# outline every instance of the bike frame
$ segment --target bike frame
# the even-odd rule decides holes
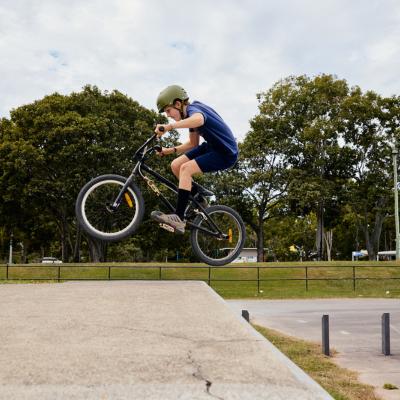
[[[150,143],[157,139],[157,135],[153,135],[137,150],[134,156],[134,160],[137,161],[133,170],[119,193],[112,206],[113,209],[117,209],[121,203],[123,196],[130,184],[134,181],[135,177],[140,176],[150,188],[171,212],[175,212],[175,208],[161,192],[151,179],[142,172],[145,172],[155,178],[159,182],[177,194],[178,192],[178,187],[173,183],[155,171],[145,164],[146,159],[155,151],[157,151],[156,146],[155,146],[149,148]],[[197,207],[197,213],[201,214],[210,227],[216,230],[216,232],[195,224],[191,221],[187,221],[187,225],[194,229],[200,230],[212,236],[223,239],[227,239],[228,235],[224,234],[210,217],[206,214],[205,210],[199,202],[190,194],[189,199]]]

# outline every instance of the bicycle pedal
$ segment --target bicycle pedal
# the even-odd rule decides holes
[[[159,226],[164,229],[172,233],[175,233],[175,228],[173,228],[173,227],[169,225],[164,223],[160,223]]]

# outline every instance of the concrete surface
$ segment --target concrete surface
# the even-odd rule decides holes
[[[0,399],[39,399],[43,400],[70,399],[211,399],[267,399],[271,400],[332,399],[329,395],[277,350],[240,317],[236,316],[219,296],[203,282],[152,282],[113,281],[109,282],[70,282],[58,284],[28,284],[0,285]]]
[[[391,383],[400,388],[400,299],[313,299],[311,300],[243,300],[227,301],[231,308],[240,316],[242,309],[247,309],[250,314],[251,322],[277,330],[292,336],[321,343],[321,319],[323,314],[329,314],[330,330],[330,345],[340,353],[334,358],[338,365],[359,372],[359,378],[362,382],[373,385],[377,394],[384,399],[391,400],[400,400],[400,390],[389,391],[382,388],[384,383]],[[381,315],[385,312],[390,312],[391,344],[391,356],[385,356],[381,354]]]

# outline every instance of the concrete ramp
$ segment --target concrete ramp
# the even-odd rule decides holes
[[[115,399],[225,399],[251,400],[264,399],[273,400],[332,399],[328,394],[241,318],[233,314],[222,298],[203,282],[127,281],[94,282],[89,281],[54,284],[20,284],[0,285],[0,399],[27,399],[31,400],[84,399],[108,400]]]

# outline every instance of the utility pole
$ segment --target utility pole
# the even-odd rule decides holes
[[[9,264],[12,264],[12,260],[13,244],[13,232],[11,231],[10,239],[9,256]]]
[[[397,159],[398,151],[396,145],[397,144],[394,144],[392,150],[393,161],[394,175],[394,189],[395,211],[395,218],[396,240],[396,261],[400,260],[400,244],[399,223],[399,219],[398,196],[398,190],[397,167]]]

